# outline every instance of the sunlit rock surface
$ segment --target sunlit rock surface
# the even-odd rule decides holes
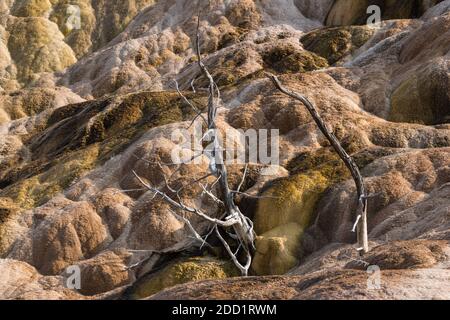
[[[203,193],[200,185],[191,183],[208,172],[208,160],[204,155],[197,164],[170,166],[172,152],[178,144],[171,137],[176,130],[195,130],[190,125],[195,113],[174,90],[175,78],[187,97],[197,105],[206,105],[205,87],[207,83],[197,66],[195,49],[198,1],[176,0],[158,1],[148,0],[6,0],[0,1],[0,299],[136,299],[141,298],[174,299],[449,299],[450,181],[450,1],[365,1],[341,0],[211,1],[201,1],[200,33],[202,58],[220,87],[222,104],[218,117],[219,129],[239,141],[246,129],[278,129],[280,133],[280,162],[278,166],[251,164],[237,201],[242,211],[254,221],[257,237],[250,279],[232,278],[238,274],[215,238],[211,237],[212,249],[178,252],[193,242],[189,228],[163,200],[141,186],[133,171],[153,185],[164,187],[166,175],[178,186],[188,184],[179,195],[186,204],[196,206],[215,218],[221,216],[221,209]],[[304,106],[279,93],[264,73],[275,73],[286,86],[307,96],[360,167],[370,194],[368,216],[371,252],[359,258],[354,246],[357,237],[352,231],[356,202],[355,187],[346,168],[318,130]],[[378,265],[383,273],[380,290],[367,290],[367,265]],[[78,266],[81,276],[81,290],[67,289],[67,267]],[[368,5],[381,6],[383,22],[366,26]],[[237,189],[244,171],[243,164],[229,167],[230,185]],[[197,216],[186,215],[200,233],[208,233],[209,224]],[[155,255],[141,267],[135,266],[150,250]],[[198,91],[192,92],[192,79]]]

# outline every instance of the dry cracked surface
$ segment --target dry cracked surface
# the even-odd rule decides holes
[[[200,106],[207,100],[202,91],[191,92],[191,79],[199,89],[208,85],[196,64],[195,43],[198,1],[176,0],[157,1],[149,0],[5,0],[0,2],[0,299],[450,299],[450,1],[263,0],[213,1],[200,20],[202,58],[222,90],[218,126],[238,139],[246,129],[278,129],[280,133],[280,164],[269,168],[251,163],[243,191],[259,198],[239,196],[238,203],[242,211],[254,220],[257,237],[250,278],[240,278],[220,246],[201,252],[176,252],[191,241],[189,230],[165,202],[143,189],[133,171],[154,185],[164,185],[164,176],[171,175],[175,185],[184,185],[208,173],[208,159],[178,168],[167,164],[177,143],[170,138],[175,130],[188,129],[195,114],[174,89],[173,80],[177,79],[186,96]],[[284,85],[303,94],[310,99],[360,167],[370,194],[368,217],[371,252],[360,257],[354,248],[355,188],[350,175],[312,121],[304,106],[280,94],[263,72],[276,73]],[[180,195],[186,204],[198,206],[211,216],[220,216],[220,210],[208,197],[198,198],[202,188],[191,183]],[[383,22],[365,26],[367,5],[376,4],[382,8]],[[81,271],[81,290],[67,289],[68,267],[78,266]],[[381,284],[376,290],[368,290],[368,265],[377,265],[381,270]],[[131,268],[148,251],[158,252],[144,270]],[[230,166],[230,184],[237,186],[244,170],[243,166]],[[207,221],[188,215],[197,230],[204,232],[209,228]],[[70,18],[79,13],[80,29]]]

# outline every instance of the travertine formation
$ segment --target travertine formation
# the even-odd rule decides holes
[[[450,1],[268,0],[195,1],[181,0],[0,0],[0,299],[72,299],[145,298],[156,293],[152,298],[267,299],[405,299],[449,299],[450,282]],[[179,129],[189,129],[195,113],[174,90],[174,78],[195,105],[205,105],[206,97],[201,89],[208,84],[196,64],[195,39],[199,9],[202,58],[222,91],[218,127],[238,139],[246,129],[280,129],[280,165],[269,167],[252,163],[237,204],[254,221],[257,238],[252,267],[252,279],[233,278],[237,273],[218,244],[211,238],[212,250],[178,252],[191,242],[189,229],[165,202],[142,188],[132,171],[156,186],[164,186],[164,176],[172,176],[173,185],[190,184],[180,195],[186,204],[199,206],[211,216],[220,216],[220,209],[209,197],[198,198],[202,187],[189,182],[204,176],[208,169],[207,159],[180,168],[170,165],[172,150],[178,145],[171,135]],[[277,74],[284,85],[309,97],[362,170],[369,196],[369,238],[373,251],[359,258],[354,247],[355,188],[348,171],[315,126],[304,106],[280,94],[266,77],[265,70]],[[381,288],[369,291],[367,266],[376,264],[382,271]],[[67,288],[68,268],[73,265],[80,269],[81,289],[74,290]],[[368,5],[381,6],[383,22],[366,25]],[[244,171],[242,164],[229,167],[230,185],[237,187]],[[206,232],[209,223],[195,216],[187,216],[198,231]],[[134,267],[149,251],[155,252],[143,268]],[[194,78],[197,92],[190,90]]]

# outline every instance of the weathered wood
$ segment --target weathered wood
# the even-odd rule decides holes
[[[328,129],[326,124],[321,117],[314,105],[304,96],[298,93],[285,88],[276,76],[272,74],[267,74],[278,90],[292,98],[302,102],[309,112],[318,127],[325,136],[351,173],[357,189],[357,227],[358,249],[364,253],[368,253],[369,249],[367,229],[367,195],[364,184],[363,178],[357,165],[351,156],[347,153],[333,133]]]
[[[215,175],[219,180],[221,199],[224,203],[226,216],[225,221],[232,220],[237,221],[232,226],[237,237],[245,252],[247,257],[247,261],[245,265],[240,264],[236,257],[231,251],[223,238],[219,237],[235,263],[245,277],[248,275],[248,270],[250,266],[251,256],[250,252],[254,247],[255,235],[252,224],[248,220],[242,213],[234,201],[234,194],[229,187],[228,180],[228,174],[223,155],[223,149],[218,138],[216,120],[218,105],[218,101],[220,98],[220,91],[212,76],[202,61],[200,47],[200,37],[199,26],[200,20],[198,20],[196,41],[198,65],[203,74],[209,81],[208,115],[207,119],[208,125],[208,132],[212,133],[212,140],[213,148],[210,160],[210,166],[211,173]],[[216,229],[219,236],[220,232]]]
[[[224,215],[219,219],[213,218],[209,216],[201,210],[184,204],[179,195],[179,190],[175,190],[169,186],[169,179],[165,179],[166,187],[179,198],[176,200],[164,192],[144,181],[134,170],[133,173],[140,183],[155,194],[159,196],[174,208],[178,210],[188,212],[194,214],[211,223],[213,226],[210,233],[204,237],[199,234],[188,220],[175,212],[172,213],[179,219],[184,222],[193,234],[196,245],[203,247],[208,236],[214,231],[228,253],[232,260],[243,276],[247,276],[251,264],[252,258],[251,252],[254,248],[255,234],[252,221],[242,213],[234,201],[234,196],[239,192],[244,182],[245,177],[247,170],[246,166],[243,179],[237,191],[233,191],[229,188],[227,167],[224,160],[223,149],[220,143],[217,130],[216,119],[219,101],[220,101],[220,91],[209,71],[202,61],[200,50],[200,19],[198,19],[197,30],[197,55],[199,68],[205,77],[209,80],[208,91],[209,93],[207,105],[207,118],[203,117],[198,109],[191,103],[187,99],[181,92],[176,82],[176,88],[179,94],[197,113],[196,118],[201,117],[207,125],[207,133],[203,139],[208,137],[213,146],[209,156],[209,169],[210,173],[199,180],[192,182],[198,184],[202,180],[212,176],[216,177],[219,188],[219,196],[214,195],[212,190],[208,190],[205,186],[201,185],[205,194],[209,196],[216,204],[224,207]],[[222,236],[219,230],[220,226],[234,239],[238,241],[238,250],[234,253],[227,241]],[[246,263],[239,262],[238,254],[240,249],[244,251]],[[227,229],[233,229],[234,233],[227,232]]]

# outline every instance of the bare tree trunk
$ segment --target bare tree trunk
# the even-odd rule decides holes
[[[330,131],[314,106],[306,97],[290,90],[286,89],[275,75],[269,74],[268,75],[278,90],[287,95],[303,103],[308,110],[318,127],[325,136],[351,173],[357,189],[357,217],[355,225],[357,232],[358,249],[364,253],[369,251],[367,228],[367,195],[364,184],[363,178],[357,165],[344,149],[334,134]]]
[[[217,92],[217,99],[220,98],[220,92],[216,83],[201,59],[199,26],[200,20],[198,18],[197,35],[196,44],[198,64],[203,74],[209,81],[208,118],[207,116],[208,132],[212,132],[212,141],[214,148],[211,155],[210,172],[218,178],[222,196],[221,198],[224,204],[227,217],[226,219],[235,219],[236,223],[233,226],[234,231],[242,246],[247,256],[247,261],[246,265],[237,265],[244,276],[247,276],[251,261],[251,251],[254,247],[255,235],[253,228],[253,224],[248,218],[244,216],[234,202],[235,193],[230,190],[228,182],[228,176],[227,169],[223,155],[223,149],[217,137],[217,128],[216,124],[217,108],[217,101],[215,98]],[[216,232],[222,241],[230,255],[234,256],[225,243],[224,239],[220,235],[219,231],[216,227]]]

